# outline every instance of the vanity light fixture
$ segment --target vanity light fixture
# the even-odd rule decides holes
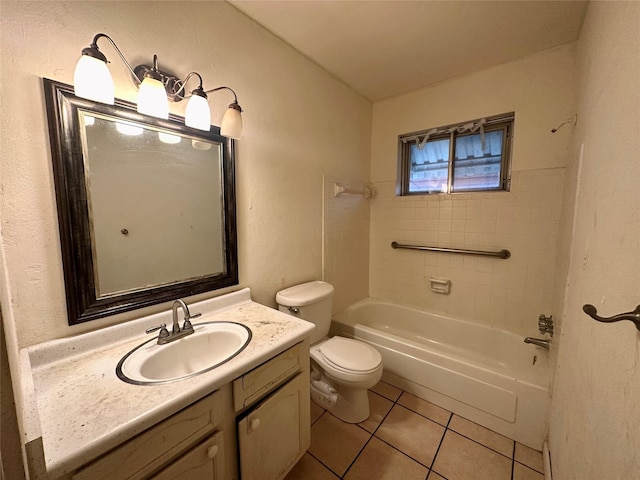
[[[98,49],[97,42],[101,37],[107,39],[112,45],[131,74],[133,81],[139,89],[137,104],[138,112],[167,120],[169,113],[169,101],[176,102],[189,99],[185,113],[185,126],[207,131],[210,129],[211,117],[207,94],[225,89],[233,92],[234,100],[229,106],[223,117],[220,128],[222,136],[238,139],[241,135],[243,126],[241,114],[242,110],[238,103],[236,94],[231,88],[224,86],[204,91],[202,77],[196,72],[191,72],[182,80],[172,74],[158,70],[157,56],[153,55],[153,66],[139,65],[133,69],[113,40],[105,34],[99,33],[94,36],[91,46],[83,49],[74,73],[74,91],[76,96],[106,104],[114,104],[115,97],[113,81],[107,65],[107,57]],[[185,86],[194,75],[199,78],[199,86],[186,96]]]

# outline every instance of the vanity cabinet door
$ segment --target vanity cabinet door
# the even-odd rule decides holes
[[[187,453],[175,460],[167,467],[149,479],[151,480],[221,480],[225,479],[224,472],[224,453],[223,432],[217,432],[198,445],[189,450]]]
[[[244,418],[238,422],[238,438],[240,453],[240,472],[242,480],[273,480],[282,479],[310,446],[310,434],[308,374],[301,373],[259,404]]]

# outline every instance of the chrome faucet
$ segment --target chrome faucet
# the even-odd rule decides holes
[[[186,304],[183,300],[179,299],[174,302],[172,308],[172,321],[173,319],[172,335],[176,335],[182,332],[189,331],[189,333],[193,333],[193,328],[190,321],[192,317]],[[184,324],[181,330],[178,319],[178,308],[182,307],[184,316]],[[199,316],[200,314],[195,315]]]
[[[186,304],[183,300],[179,299],[174,302],[172,308],[172,320],[173,324],[171,333],[168,332],[164,323],[157,327],[154,327],[146,330],[146,333],[151,333],[158,330],[160,331],[158,337],[157,344],[161,345],[169,343],[194,333],[194,330],[190,320],[201,316],[201,313],[191,314]],[[184,318],[184,322],[182,327],[180,327],[178,317],[178,309],[182,307]]]
[[[530,337],[527,337],[524,339],[524,343],[533,344],[540,347],[550,351],[551,339],[542,339]]]

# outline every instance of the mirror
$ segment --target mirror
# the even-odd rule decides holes
[[[115,105],[106,105],[75,97],[71,86],[44,79],[45,94],[51,144],[69,324],[75,324],[142,307],[237,284],[238,278],[234,175],[234,141],[221,136],[217,126],[206,132],[184,126],[180,117],[163,120],[138,114],[134,105],[117,100]]]

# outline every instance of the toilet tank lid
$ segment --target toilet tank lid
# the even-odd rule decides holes
[[[279,305],[288,306],[304,306],[330,298],[333,294],[334,288],[331,284],[321,281],[314,281],[290,287],[277,293],[276,297],[276,301]]]

